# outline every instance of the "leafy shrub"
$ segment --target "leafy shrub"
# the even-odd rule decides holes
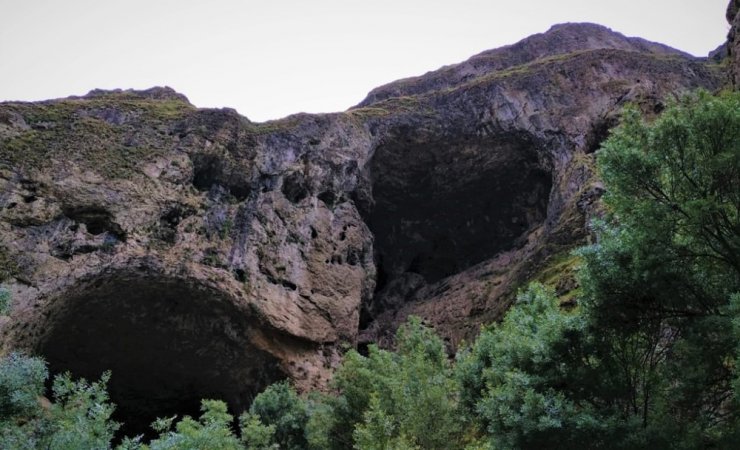
[[[333,437],[343,445],[353,442],[360,448],[372,448],[370,441],[387,442],[392,448],[413,448],[417,446],[427,449],[457,448],[462,445],[464,424],[459,420],[457,386],[453,374],[451,363],[445,351],[443,341],[431,330],[423,326],[419,318],[411,317],[408,322],[400,327],[397,336],[397,352],[390,352],[370,345],[369,355],[365,357],[353,351],[346,355],[344,363],[336,374],[335,383],[341,394],[340,401],[336,401],[336,419]]]
[[[175,417],[159,419],[153,424],[153,429],[159,433],[159,437],[153,440],[147,445],[143,445],[140,449],[153,450],[177,450],[181,449],[194,450],[209,450],[213,449],[228,450],[239,450],[244,448],[239,440],[231,429],[232,416],[227,412],[227,407],[224,402],[215,400],[202,400],[201,405],[202,413],[198,421],[188,416],[186,416],[172,427]],[[130,440],[126,445],[136,448]]]
[[[11,421],[19,417],[31,416],[37,413],[39,408],[39,400],[42,396],[44,391],[44,384],[48,376],[46,365],[42,359],[28,357],[20,353],[12,353],[0,360],[0,421]]]
[[[262,423],[273,430],[272,439],[279,448],[289,450],[300,450],[308,448],[308,443],[306,435],[306,427],[308,420],[305,401],[299,397],[291,385],[287,382],[280,382],[270,386],[255,398],[249,410],[249,415],[244,419],[248,424],[250,420],[258,419]],[[249,435],[247,440],[264,446],[264,436],[270,433],[266,429],[256,428],[258,437]]]
[[[588,404],[579,403],[560,389],[579,378],[577,372],[580,367],[586,367],[589,362],[580,357],[580,346],[586,325],[580,314],[572,314],[561,311],[553,291],[535,283],[519,296],[516,303],[509,311],[502,323],[483,331],[472,347],[458,355],[457,375],[461,385],[461,398],[467,415],[488,433],[493,448],[520,448],[595,447],[597,443],[573,432],[580,429],[595,437],[594,433],[599,431],[599,421]]]
[[[0,360],[0,449],[33,449],[42,448],[56,450],[99,449],[109,448],[113,436],[119,425],[110,419],[114,407],[109,403],[105,386],[110,374],[105,374],[99,382],[88,383],[84,380],[72,381],[68,374],[55,377],[52,390],[55,403],[49,403],[43,398],[44,386],[49,374],[42,359],[12,354]]]

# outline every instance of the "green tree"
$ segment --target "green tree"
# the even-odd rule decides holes
[[[304,450],[308,448],[307,427],[309,418],[306,403],[296,392],[289,382],[283,381],[270,386],[255,398],[249,410],[249,414],[266,426],[274,428],[273,439],[280,449],[291,450]]]
[[[336,448],[350,448],[353,444],[365,449],[374,440],[387,443],[392,448],[412,448],[439,449],[462,448],[464,424],[459,419],[458,387],[443,342],[433,331],[422,325],[419,318],[411,317],[408,322],[400,327],[397,336],[397,352],[392,352],[370,346],[367,358],[353,351],[345,355],[345,360],[335,377],[335,384],[341,395],[334,403],[335,422],[331,431],[331,436]]]
[[[83,379],[73,381],[69,373],[58,376],[54,379],[52,391],[54,400],[50,408],[50,427],[53,431],[47,441],[43,444],[43,448],[73,450],[84,448],[109,448],[114,435],[120,425],[110,419],[115,407],[110,403],[106,388],[111,373],[106,372],[99,381],[90,383]]]
[[[458,370],[462,388],[461,399],[469,417],[487,431],[495,448],[556,448],[560,446],[599,448],[687,448],[729,447],[738,434],[738,403],[733,388],[739,335],[733,325],[739,310],[728,301],[740,289],[738,261],[740,250],[740,93],[726,93],[716,97],[702,92],[680,100],[653,122],[642,120],[634,108],[625,110],[622,125],[615,130],[596,156],[606,190],[604,219],[594,224],[599,242],[579,252],[584,264],[579,275],[582,292],[576,313],[562,313],[551,296],[536,286],[525,292],[501,324],[483,332],[471,350],[459,357]]]
[[[732,294],[740,290],[740,117],[740,94],[730,92],[715,96],[702,92],[681,99],[652,123],[641,120],[635,110],[627,110],[623,123],[606,142],[597,157],[600,173],[606,188],[607,215],[600,227],[600,243],[581,252],[585,262],[581,277],[584,295],[583,305],[595,330],[599,330],[599,357],[613,369],[622,371],[622,375],[609,377],[615,403],[619,398],[624,413],[639,417],[645,439],[686,442],[686,447],[715,445],[723,434],[737,425],[737,410],[730,403],[736,341],[733,335],[729,301]]]
[[[37,414],[40,407],[39,400],[43,395],[45,389],[44,384],[48,377],[48,372],[45,362],[38,358],[28,357],[20,353],[12,353],[0,360],[0,421],[8,421]]]
[[[670,240],[679,257],[699,260],[714,267],[740,274],[740,140],[740,94],[733,92],[714,97],[704,91],[686,97],[670,107],[652,124],[642,120],[635,109],[626,109],[622,124],[605,143],[598,155],[600,173],[608,190],[604,198],[614,219],[627,229],[645,233],[647,238],[651,236]],[[711,310],[712,304],[702,306]]]
[[[561,311],[553,292],[538,284],[533,284],[518,296],[517,301],[501,323],[484,330],[471,348],[458,354],[457,376],[460,381],[462,403],[467,416],[489,434],[492,448],[598,448],[605,437],[604,421],[588,397],[581,395],[584,386],[579,383],[590,378],[585,374],[595,371],[595,362],[584,353],[586,323],[578,312],[571,314]]]
[[[278,444],[274,443],[275,435],[275,425],[264,425],[256,415],[245,413],[240,418],[240,423],[243,443],[244,442],[250,450],[268,450],[278,448]]]

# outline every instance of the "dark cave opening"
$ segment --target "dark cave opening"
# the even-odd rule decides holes
[[[378,292],[405,274],[419,274],[428,283],[432,283],[522,244],[528,233],[542,223],[546,217],[553,176],[544,151],[527,134],[500,134],[464,140],[414,141],[387,142],[377,149],[370,164],[372,202],[362,212],[375,238],[376,260],[378,264]]]
[[[141,434],[152,437],[150,425],[156,418],[189,415],[198,418],[201,398],[225,400],[233,414],[239,414],[247,408],[254,396],[270,384],[286,377],[274,357],[254,347],[247,338],[250,324],[246,314],[222,294],[212,289],[183,280],[134,275],[119,274],[98,279],[63,294],[54,301],[56,308],[49,314],[45,332],[36,350],[47,359],[51,374],[69,371],[74,376],[96,381],[106,369],[112,373],[108,388],[112,402],[116,404],[114,419],[124,424],[118,435],[129,436]]]
[[[237,201],[243,201],[248,198],[251,192],[251,182],[248,177],[248,172],[242,168],[235,168],[226,161],[227,156],[220,154],[197,154],[190,157],[193,163],[193,178],[192,182],[195,188],[200,191],[210,191],[215,185],[224,187]]]

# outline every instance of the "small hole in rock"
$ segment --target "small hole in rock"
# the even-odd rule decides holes
[[[292,203],[297,203],[306,198],[309,194],[304,175],[299,172],[295,172],[285,177],[283,181],[282,190],[283,195]]]
[[[241,282],[243,282],[247,281],[247,277],[246,273],[243,269],[239,268],[238,268],[234,270],[234,275],[235,279]]]
[[[324,191],[317,196],[319,200],[320,200],[327,205],[325,206],[331,207],[335,204],[336,198],[335,194],[331,191]]]
[[[357,348],[357,352],[361,355],[365,357],[369,357],[369,344],[367,343],[358,343]]]

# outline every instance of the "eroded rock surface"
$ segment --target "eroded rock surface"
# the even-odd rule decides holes
[[[53,371],[68,370],[91,377],[112,368],[112,394],[131,414],[153,415],[144,399],[162,391],[157,403],[186,408],[178,399],[220,395],[237,411],[268,383],[287,376],[304,389],[325,386],[345,347],[372,342],[384,343],[407,314],[420,314],[454,345],[475,335],[480,324],[500,318],[517,287],[541,273],[589,237],[587,222],[596,213],[602,188],[593,175],[593,154],[629,101],[651,114],[660,111],[666,98],[695,88],[718,89],[725,77],[718,65],[644,40],[626,37],[594,24],[564,24],[508,47],[482,53],[463,63],[376,89],[359,105],[341,114],[301,114],[266,123],[253,123],[231,110],[197,109],[168,87],[139,91],[94,91],[86,96],[42,102],[0,104],[0,261],[15,303],[10,317],[0,318],[3,352],[21,348],[45,354]],[[163,389],[161,375],[177,380]]]
[[[735,88],[740,87],[740,1],[736,0],[730,0],[727,10],[726,15],[727,20],[730,25],[730,29],[728,33],[727,49],[727,53],[729,57],[729,75],[731,82]]]
[[[384,137],[367,166],[358,204],[374,234],[378,266],[378,291],[364,311],[361,342],[385,342],[408,314],[417,314],[442,331],[454,347],[460,340],[474,337],[481,324],[499,319],[523,281],[536,278],[589,236],[587,226],[603,189],[593,173],[593,153],[615,124],[624,105],[632,101],[648,114],[660,113],[668,97],[697,88],[714,89],[723,84],[721,67],[639,39],[627,38],[594,24],[565,24],[511,46],[477,55],[466,62],[375,89],[354,111],[382,115],[384,110],[394,117],[381,132]]]

